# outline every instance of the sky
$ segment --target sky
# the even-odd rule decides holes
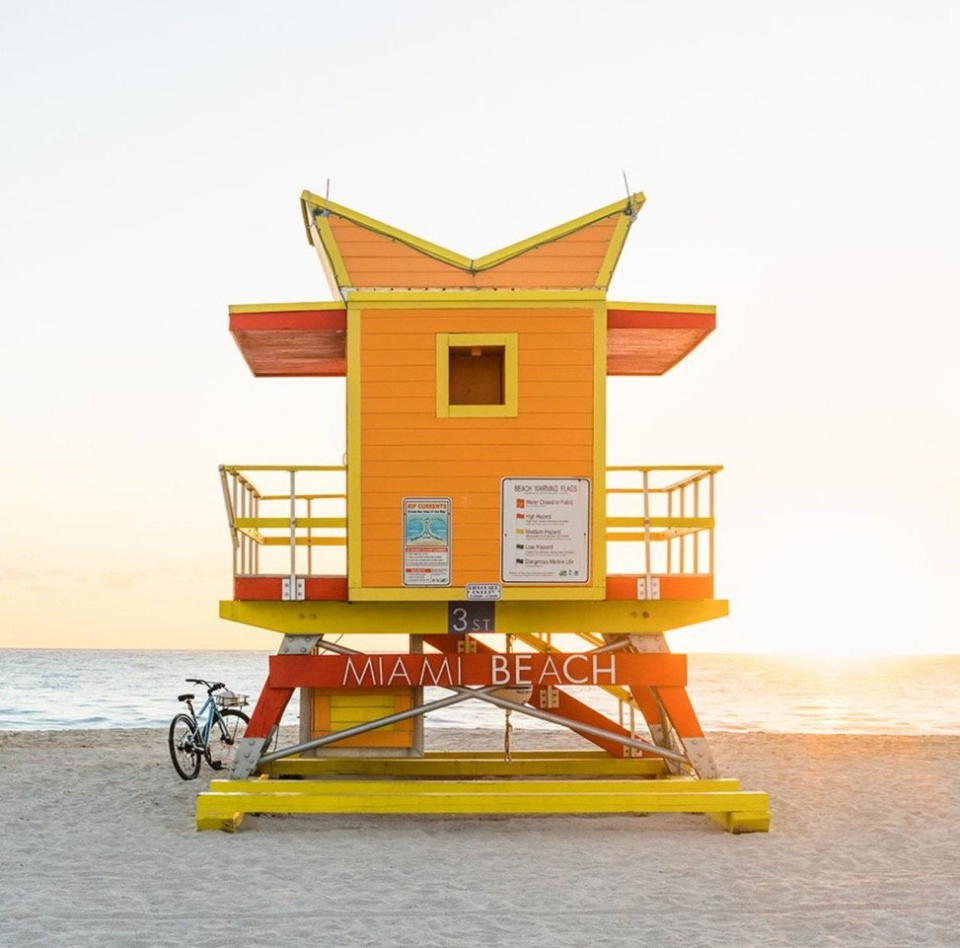
[[[572,2],[235,3],[11,3],[4,6],[0,36],[0,290],[3,298],[0,388],[0,647],[275,648],[277,636],[219,620],[216,603],[230,595],[230,548],[217,476],[218,463],[339,463],[344,449],[342,379],[253,380],[226,329],[228,303],[330,299],[320,264],[303,236],[297,197],[305,187],[342,203],[469,256],[477,256],[620,198],[624,180],[648,195],[618,267],[610,299],[716,304],[719,330],[665,378],[609,380],[609,463],[718,463],[717,590],[731,601],[731,617],[672,635],[671,644],[693,651],[838,652],[957,652],[960,633],[954,607],[960,525],[957,271],[960,149],[960,17],[953,3],[725,3]]]

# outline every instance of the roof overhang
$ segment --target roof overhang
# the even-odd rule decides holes
[[[636,303],[608,302],[607,307],[607,375],[662,375],[688,355],[716,326],[716,307],[678,304]]]
[[[230,331],[253,374],[259,377],[345,376],[346,372],[346,309],[344,303],[323,302],[319,303],[257,304],[229,306]]]
[[[339,302],[236,305],[229,308],[230,331],[253,374],[259,377],[305,377],[344,376],[346,372],[346,304]],[[716,327],[715,307],[677,304],[611,302],[607,304],[607,375],[662,375],[685,357]]]

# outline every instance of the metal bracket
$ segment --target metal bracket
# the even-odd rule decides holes
[[[281,597],[283,601],[305,601],[305,579],[300,577],[284,577],[282,580],[282,595]],[[290,583],[293,579],[293,584]],[[293,593],[291,595],[291,588]]]
[[[547,686],[539,690],[539,707],[544,710],[554,709],[559,708],[560,704],[558,690],[553,686]]]
[[[288,634],[284,636],[277,654],[293,654],[308,655],[320,639],[320,635],[292,635]]]
[[[254,774],[256,770],[263,749],[268,741],[263,738],[243,738],[238,744],[230,775],[230,779],[244,779]]]
[[[457,642],[457,652],[461,654],[472,654],[477,652],[477,644],[475,640],[467,636],[464,637],[464,638]]]
[[[661,598],[660,587],[660,577],[649,577],[649,584],[647,577],[637,577],[637,600],[658,600]]]

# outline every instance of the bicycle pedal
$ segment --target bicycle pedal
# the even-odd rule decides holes
[[[223,765],[221,761],[213,761],[209,764],[213,770],[218,771],[223,769]]]

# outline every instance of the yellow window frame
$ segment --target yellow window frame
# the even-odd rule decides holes
[[[438,418],[469,418],[518,417],[518,333],[441,333],[436,335],[436,409]],[[495,405],[450,405],[449,400],[449,349],[459,347],[502,347],[504,354],[504,403]]]

